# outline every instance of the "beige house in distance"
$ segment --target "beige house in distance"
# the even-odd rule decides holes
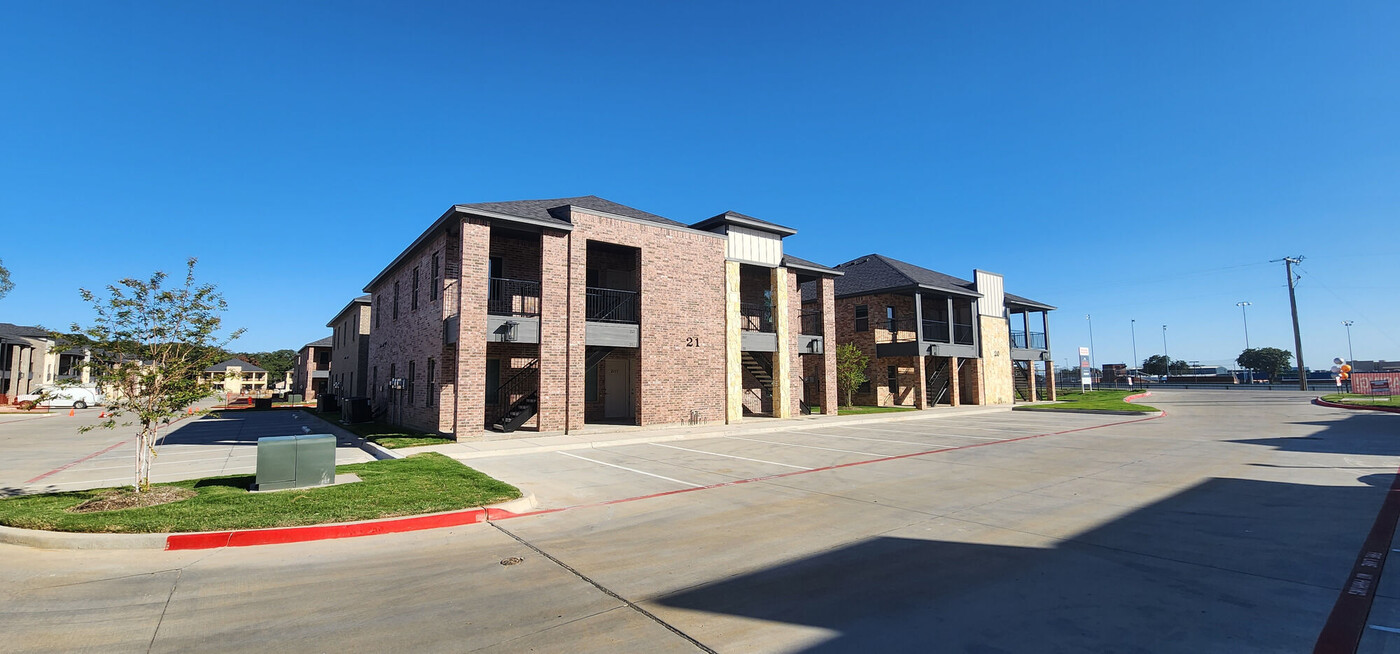
[[[266,370],[249,362],[234,358],[204,369],[203,380],[222,390],[223,394],[240,395],[262,394],[268,390],[268,374]]]
[[[75,380],[84,385],[89,384],[89,370],[82,364],[89,360],[89,355],[83,350],[75,348],[62,349],[62,344],[55,341],[46,329],[0,322],[0,403],[12,403],[15,397],[32,392],[40,386],[63,380]]]

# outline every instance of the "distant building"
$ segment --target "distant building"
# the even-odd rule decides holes
[[[30,392],[42,385],[66,379],[76,379],[83,384],[89,384],[89,370],[82,364],[91,358],[86,351],[78,348],[62,349],[62,344],[51,337],[48,331],[39,327],[0,323],[0,404],[13,402],[13,398]]]
[[[292,394],[302,394],[305,400],[311,401],[319,394],[329,392],[329,381],[333,352],[333,337],[327,337],[303,346],[298,353],[292,387]]]
[[[268,389],[268,374],[266,370],[252,363],[235,358],[210,366],[203,371],[203,379],[228,394],[246,395],[265,393]]]
[[[1372,360],[1358,360],[1351,362],[1354,372],[1400,372],[1400,361]]]
[[[367,397],[369,384],[368,377],[371,322],[371,295],[364,295],[354,299],[325,325],[333,329],[331,365],[329,381],[332,392],[345,397]]]

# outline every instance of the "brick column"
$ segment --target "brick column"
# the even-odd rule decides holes
[[[19,366],[20,374],[16,395],[28,394],[31,390],[32,380],[33,356],[34,348],[30,347],[24,347],[20,352],[20,362]]]
[[[822,277],[819,283],[819,288],[822,317],[823,352],[822,356],[822,392],[821,405],[823,415],[837,415],[839,410],[839,397],[836,376],[836,350],[838,345],[836,335],[836,309],[834,295],[834,278]]]
[[[17,344],[12,346],[11,351],[11,367],[8,387],[6,391],[10,402],[14,402],[15,398],[22,393],[19,392],[21,350],[21,346]]]
[[[1053,360],[1045,362],[1046,370],[1046,401],[1056,401],[1056,396],[1055,377],[1053,369]]]
[[[570,303],[571,256],[576,257],[578,268],[583,271],[586,249],[572,248],[568,232],[548,231],[541,235],[541,302],[539,359],[540,365],[538,429],[542,432],[566,430],[572,426],[573,412],[570,382],[575,367],[581,382],[584,359],[582,329],[575,353],[572,318],[577,318],[582,328],[584,317],[582,303]],[[583,393],[580,385],[579,400],[581,418]],[[578,312],[571,304],[578,304]]]
[[[915,373],[917,381],[915,388],[915,409],[922,410],[929,408],[929,403],[926,372],[926,367],[925,356],[920,352],[914,357],[915,363]]]
[[[1033,402],[1037,401],[1037,394],[1035,380],[1035,368],[1036,362],[1032,360],[1027,362],[1027,380],[1029,401]]]
[[[732,423],[740,421],[743,415],[743,371],[741,365],[742,355],[740,329],[740,263],[726,260],[725,289],[726,359],[726,423]]]
[[[799,337],[802,331],[801,317],[803,306],[801,290],[797,282],[797,275],[788,269],[784,283],[787,289],[788,306],[787,310],[789,334],[788,345],[789,377],[790,399],[790,416],[801,416],[801,403],[805,395],[803,355],[798,346]],[[804,398],[809,405],[813,403],[816,398]]]
[[[457,326],[458,330],[454,381],[456,386],[455,433],[457,441],[478,437],[485,427],[485,397],[486,313],[489,267],[490,226],[482,221],[472,220],[462,222],[460,233],[460,267],[457,282]],[[387,379],[388,367],[381,366],[382,379]],[[444,302],[445,312],[449,303]]]
[[[773,356],[772,415],[776,418],[791,418],[793,405],[791,379],[792,371],[791,358],[793,349],[788,300],[787,270],[783,267],[771,268],[770,281],[773,297],[773,317],[775,326],[777,349]]]
[[[949,364],[949,382],[950,386],[949,390],[950,406],[955,407],[960,406],[960,383],[958,367],[958,360],[956,356],[948,358]]]

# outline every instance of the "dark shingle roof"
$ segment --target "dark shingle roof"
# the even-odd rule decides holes
[[[372,295],[366,294],[353,299],[332,318],[326,325],[328,327],[333,327],[334,323],[340,319],[344,315],[359,305],[372,304]]]
[[[782,265],[785,267],[795,268],[800,270],[821,273],[825,273],[831,276],[840,276],[844,274],[841,271],[807,260],[784,253],[782,261]]]
[[[459,209],[469,213],[474,209],[535,220],[558,223],[562,226],[570,225],[566,215],[556,210],[571,205],[640,220],[659,223],[671,226],[686,227],[682,223],[595,196],[594,195],[565,198],[465,204],[456,205]]]
[[[307,343],[302,349],[313,347],[332,347],[333,343],[333,336],[328,336],[318,340]]]
[[[1004,293],[1005,303],[1009,305],[1022,305],[1032,309],[1051,310],[1055,310],[1056,307],[1038,302],[1019,296],[1008,293]]]
[[[266,372],[266,370],[249,362],[239,359],[233,358],[206,368],[204,372],[226,372],[229,367],[236,366],[241,367],[242,372]]]
[[[0,335],[8,335],[17,337],[34,338],[49,338],[50,334],[47,330],[38,327],[18,325],[10,323],[0,322]]]
[[[980,297],[972,282],[877,254],[870,254],[839,265],[835,268],[846,274],[835,281],[835,293],[837,297],[867,294],[890,290],[921,286],[965,296]]]
[[[784,236],[795,234],[795,229],[775,223],[732,211],[728,211],[691,225],[694,229],[707,230],[718,224],[734,224],[774,232]]]

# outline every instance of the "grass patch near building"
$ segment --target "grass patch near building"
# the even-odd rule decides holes
[[[152,490],[175,489],[166,493],[190,496],[158,505],[100,511],[74,512],[78,506],[118,495],[121,489],[110,488],[16,497],[0,500],[0,524],[19,528],[74,532],[122,533],[159,533],[285,527],[397,517],[470,508],[520,498],[520,490],[443,455],[422,453],[405,458],[338,466],[337,474],[356,473],[362,481],[334,486],[256,493],[247,490],[255,480],[255,475],[235,475],[152,485]]]
[[[1332,394],[1321,396],[1324,401],[1349,404],[1372,406],[1377,406],[1400,407],[1400,396],[1376,396],[1346,393]]]
[[[1155,407],[1134,403],[1125,403],[1124,398],[1142,392],[1135,390],[1097,390],[1088,392],[1078,391],[1056,391],[1057,403],[1019,406],[1016,410],[1089,410],[1112,411],[1152,412],[1160,411]]]
[[[838,406],[838,415],[857,415],[909,411],[916,410],[911,407],[879,406]]]
[[[400,426],[390,425],[378,422],[347,424],[340,424],[341,413],[337,411],[320,412],[307,411],[312,414],[360,436],[387,449],[393,449],[453,443],[453,439],[426,433]]]

